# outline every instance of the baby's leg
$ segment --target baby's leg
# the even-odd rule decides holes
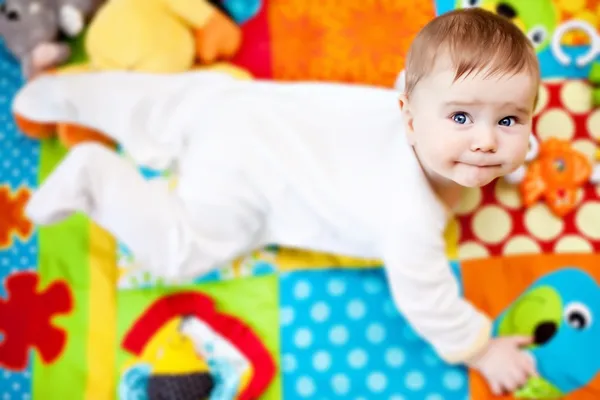
[[[132,156],[136,163],[156,169],[168,168],[182,147],[181,138],[173,127],[176,123],[172,119],[186,89],[192,84],[201,83],[202,79],[215,85],[219,78],[189,73],[169,75],[136,73],[121,71],[106,71],[106,72],[71,74],[52,74],[41,76],[27,83],[16,95],[13,104],[13,113],[28,120],[43,123],[70,123],[97,130],[122,145],[126,152]],[[208,82],[198,89],[203,91]]]
[[[210,230],[198,231],[191,226],[185,207],[179,199],[168,191],[167,186],[158,182],[144,180],[135,167],[115,153],[100,145],[92,143],[77,145],[34,194],[26,208],[26,213],[34,222],[42,225],[56,222],[77,211],[87,214],[91,219],[114,235],[130,249],[141,267],[168,279],[185,279],[205,274],[236,255],[247,246],[250,239],[240,232],[233,237],[214,236]]]

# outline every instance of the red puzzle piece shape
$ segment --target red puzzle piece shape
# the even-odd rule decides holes
[[[39,277],[37,273],[26,271],[12,274],[7,277],[5,285],[7,295],[7,299],[0,298],[0,332],[4,335],[0,342],[0,366],[13,370],[22,370],[27,367],[30,349],[35,347],[44,363],[51,363],[59,357],[63,350],[66,343],[67,335],[65,331],[52,325],[51,320],[55,315],[69,313],[73,308],[73,301],[70,289],[66,283],[61,281],[52,282],[44,291],[38,291]]]

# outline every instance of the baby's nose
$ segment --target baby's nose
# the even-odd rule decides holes
[[[476,133],[473,140],[471,148],[472,151],[485,152],[495,153],[497,149],[497,142],[495,133],[492,131],[481,131]]]

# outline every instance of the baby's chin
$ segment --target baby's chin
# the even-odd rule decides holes
[[[500,176],[501,175],[495,174],[487,174],[484,176],[477,176],[470,174],[458,174],[451,179],[457,184],[464,187],[469,188],[479,188],[487,185]]]

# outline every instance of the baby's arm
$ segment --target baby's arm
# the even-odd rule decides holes
[[[405,224],[412,228],[394,241],[389,242],[384,253],[384,260],[392,296],[398,308],[417,332],[432,345],[442,359],[449,363],[464,363],[480,372],[484,377],[495,394],[514,391],[521,387],[530,376],[536,375],[535,364],[531,356],[520,348],[530,344],[530,338],[518,337],[491,338],[491,322],[488,317],[461,296],[457,279],[452,272],[445,254],[445,248],[441,232],[426,229],[426,221],[419,223]]]
[[[427,238],[435,233],[416,228],[407,234],[397,238],[397,243],[391,243],[384,253],[384,261],[392,296],[397,306],[418,333],[428,341],[445,361],[451,363],[464,362],[483,350],[489,341],[491,333],[491,320],[461,296],[458,283],[445,256],[443,239]]]

